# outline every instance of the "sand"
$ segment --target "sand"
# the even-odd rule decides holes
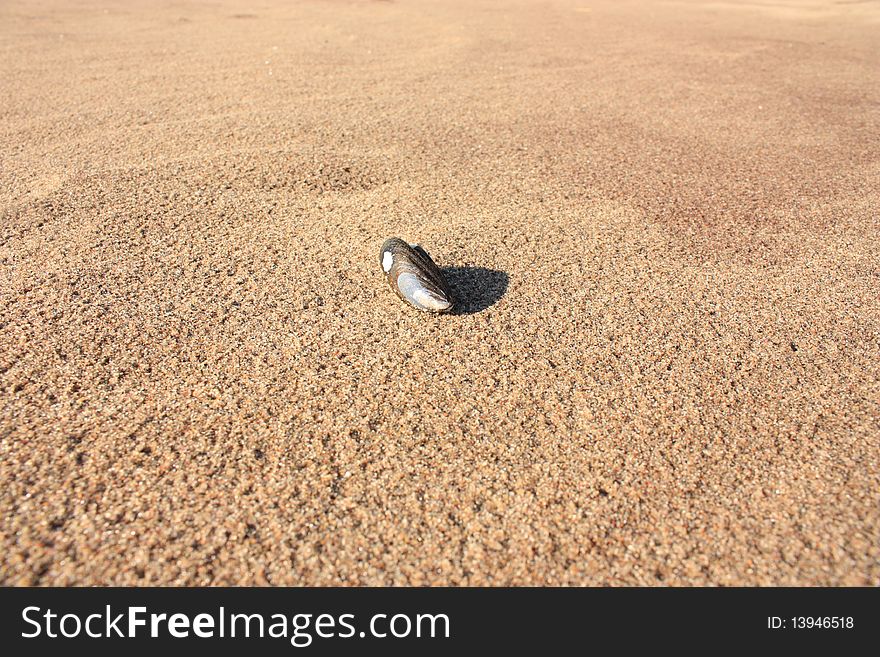
[[[878,585],[880,577],[880,8],[877,3],[554,0],[547,2],[82,2],[5,0],[0,12],[0,583],[43,585],[128,584],[441,585]],[[462,303],[457,315],[435,317],[409,309],[386,287],[377,256],[382,240],[394,235],[423,244],[448,272]]]

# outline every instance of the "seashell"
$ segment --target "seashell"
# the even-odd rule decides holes
[[[387,280],[394,291],[405,301],[419,310],[437,313],[447,312],[453,308],[454,303],[451,291],[440,270],[425,250],[418,245],[411,245],[399,238],[390,238],[383,243],[380,253],[380,261]]]

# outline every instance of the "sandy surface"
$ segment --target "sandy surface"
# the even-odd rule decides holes
[[[31,2],[3,0],[0,14],[0,583],[34,584],[880,584],[880,6],[875,2],[631,2],[572,0],[545,2]],[[378,246],[391,234],[422,243],[452,275],[464,312],[437,318],[408,309],[387,289],[378,262]]]

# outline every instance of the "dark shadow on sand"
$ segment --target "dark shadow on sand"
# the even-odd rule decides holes
[[[505,272],[481,267],[446,267],[441,270],[452,290],[455,301],[455,306],[452,315],[465,315],[480,312],[491,306],[503,297],[508,287],[509,277]]]

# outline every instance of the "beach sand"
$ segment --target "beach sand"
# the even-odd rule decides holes
[[[0,584],[797,585],[880,584],[880,7],[877,3],[554,0],[547,2],[78,2],[6,0],[0,11]],[[408,308],[387,288],[379,264],[379,246],[390,235],[421,243],[449,273],[462,305],[456,315],[433,317]]]

